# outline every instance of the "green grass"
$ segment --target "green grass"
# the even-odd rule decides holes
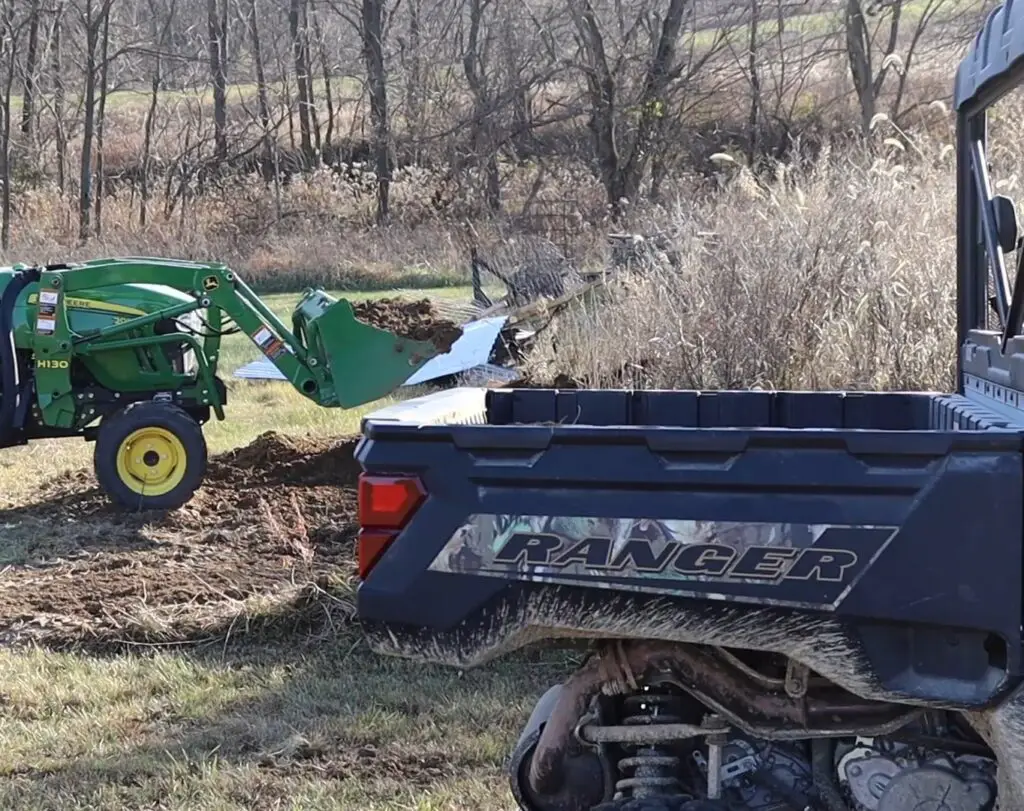
[[[467,673],[375,657],[348,632],[314,650],[302,646],[268,647],[208,658],[177,651],[103,659],[43,652],[1,653],[4,711],[0,719],[0,808],[38,811],[151,808],[208,811],[234,809],[475,809],[489,811],[512,808],[501,766],[537,696],[565,669],[565,660],[552,656],[532,662],[521,656],[497,666]]]
[[[108,92],[106,103],[108,111],[145,110],[149,106],[152,90],[130,88]],[[158,101],[164,106],[181,101],[193,101],[206,106],[212,106],[214,99],[213,86],[207,85],[192,89],[164,90],[158,91]],[[258,86],[254,81],[227,84],[225,95],[228,106],[237,105],[253,100],[257,96]],[[360,94],[360,84],[349,77],[333,77],[331,81],[332,95],[337,103],[338,97],[350,98]],[[266,86],[271,98],[284,94],[289,88],[281,81],[272,81]],[[322,79],[313,79],[314,98],[321,100],[325,97],[325,85]],[[20,111],[24,100],[20,94],[11,94],[11,110]],[[82,105],[85,96],[68,94],[66,103]],[[291,93],[296,92],[292,84]],[[41,98],[49,98],[46,93]]]
[[[820,36],[843,31],[841,13],[830,10],[789,16],[785,19],[783,29],[786,35],[803,37]],[[945,0],[937,13],[935,0],[912,0],[903,4],[901,11],[901,31],[912,31],[926,13],[938,17],[932,24],[938,27],[944,17],[950,16],[967,7],[970,0]],[[703,29],[688,35],[691,46],[699,48],[709,48],[727,42],[747,42],[749,38],[749,22],[731,27]],[[778,21],[773,19],[761,19],[758,25],[758,35],[762,40],[778,36],[780,30]],[[869,20],[870,30],[874,31],[877,25],[880,40],[888,36],[890,18],[886,15],[880,24]]]

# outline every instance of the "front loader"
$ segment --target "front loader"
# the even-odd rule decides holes
[[[221,264],[149,258],[123,258],[39,267],[17,266],[0,269],[0,448],[25,444],[33,439],[74,436],[95,442],[94,463],[99,485],[115,503],[133,509],[173,509],[188,501],[203,479],[208,454],[201,426],[213,415],[222,420],[228,393],[217,372],[222,336],[244,332],[299,392],[320,406],[349,408],[377,400],[397,388],[432,357],[448,352],[456,335],[450,331],[432,341],[411,340],[357,320],[351,304],[315,289],[306,291],[295,306],[290,330],[233,271]]]

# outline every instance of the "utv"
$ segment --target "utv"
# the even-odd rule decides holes
[[[954,92],[958,121],[958,392],[949,394],[909,393],[458,389],[383,409],[367,417],[357,457],[361,465],[358,612],[375,651],[467,668],[540,640],[586,641],[592,652],[584,665],[541,697],[509,759],[511,791],[523,811],[970,811],[1024,809],[1024,695],[1022,649],[1024,508],[1024,260],[1013,201],[993,194],[986,158],[986,110],[1024,78],[1024,2],[1008,3],[992,12],[958,71]],[[1016,253],[1016,283],[1010,288],[1005,262]]]

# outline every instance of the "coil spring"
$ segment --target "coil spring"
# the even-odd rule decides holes
[[[677,776],[682,761],[663,746],[644,744],[623,744],[624,748],[631,750],[631,754],[618,760],[619,771],[629,774],[616,782],[616,799],[671,795],[681,793],[682,786]],[[678,696],[645,688],[644,692],[626,697],[623,701],[623,725],[631,726],[680,723],[682,718],[678,711],[682,701]]]

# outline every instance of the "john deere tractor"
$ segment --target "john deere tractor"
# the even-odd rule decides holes
[[[39,267],[16,266],[0,270],[0,447],[17,446],[38,438],[79,437],[95,442],[94,465],[99,484],[114,502],[132,509],[172,509],[188,501],[204,477],[208,453],[201,427],[213,415],[223,420],[227,391],[217,372],[222,335],[244,332],[300,393],[321,406],[349,408],[386,396],[432,357],[450,350],[452,335],[434,342],[409,340],[357,320],[350,302],[335,299],[321,290],[307,290],[293,310],[291,328],[286,327],[236,274],[223,265],[150,258],[123,258]]]

